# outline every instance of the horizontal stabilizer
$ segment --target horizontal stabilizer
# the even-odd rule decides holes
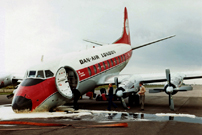
[[[157,40],[152,42],[141,45],[137,46],[138,47],[133,47],[132,50],[135,50],[140,48],[143,47],[156,43],[173,37],[176,35],[172,35],[174,36],[171,36]]]
[[[163,89],[151,89],[150,88],[149,93],[156,93],[163,92],[165,90]]]
[[[183,86],[179,88],[175,88],[174,91],[188,91],[193,90],[193,87],[191,86]]]

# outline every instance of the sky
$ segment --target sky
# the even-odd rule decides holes
[[[202,4],[202,0],[168,0],[163,1],[149,0],[145,1],[137,0],[129,0],[125,1],[117,0],[86,0],[84,1],[78,0],[10,0],[0,0],[0,7],[0,72],[8,72],[19,71],[24,72],[30,66],[40,62],[42,54],[44,57],[44,61],[59,55],[88,48],[92,48],[93,44],[82,41],[85,39],[106,43],[112,43],[118,39],[122,33],[124,7],[127,7],[128,12],[130,33],[132,46],[138,46],[167,36],[176,35],[176,37],[133,51],[133,55],[129,63],[122,73],[126,74],[165,73],[165,69],[168,68],[173,72],[190,71],[202,71],[202,37],[202,14],[201,10]],[[202,82],[200,79],[197,83]]]

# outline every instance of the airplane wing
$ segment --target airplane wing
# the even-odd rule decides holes
[[[167,80],[165,74],[161,73],[156,73],[158,74],[154,73],[156,74],[126,74],[112,75],[108,75],[108,76],[104,78],[106,79],[101,79],[101,81],[99,81],[98,85],[106,85],[110,83],[115,84],[114,79],[114,78],[118,78],[118,83],[120,84],[123,80],[134,79],[135,79],[144,83],[153,83],[166,82]],[[182,76],[183,78],[183,80],[198,79],[202,78],[202,72],[197,71],[195,72],[186,72],[174,73],[173,72],[174,76]],[[130,77],[134,77],[132,78]]]
[[[105,78],[104,82],[99,82],[99,85],[104,84],[110,84],[108,83],[116,84],[117,87],[116,92],[116,96],[121,98],[122,103],[125,108],[127,108],[127,107],[124,100],[122,99],[128,97],[135,98],[135,96],[130,97],[132,96],[129,95],[135,95],[138,93],[139,89],[139,84],[140,82],[147,83],[152,83],[165,82],[165,84],[163,88],[157,89],[151,89],[150,88],[149,93],[155,93],[164,92],[169,95],[169,105],[171,110],[174,110],[174,104],[172,96],[173,95],[180,91],[188,91],[193,89],[192,86],[184,86],[183,84],[183,80],[193,79],[197,79],[202,78],[202,72],[185,72],[175,73],[171,74],[169,69],[165,69],[165,74],[140,74],[116,75],[112,75]],[[134,101],[130,99],[129,99],[129,101]]]

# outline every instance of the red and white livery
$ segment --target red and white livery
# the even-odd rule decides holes
[[[118,87],[117,90],[116,95],[122,99],[124,98],[129,96],[129,101],[132,102],[136,101],[138,98],[136,94],[138,91],[140,81],[146,82],[148,83],[164,81],[168,81],[165,86],[162,90],[169,94],[169,98],[175,92],[181,90],[189,90],[192,88],[183,89],[177,84],[181,84],[183,79],[188,79],[199,78],[202,76],[188,76],[184,75],[176,78],[182,78],[173,84],[172,79],[169,79],[170,74],[168,69],[167,73],[168,77],[144,77],[133,75],[123,75],[119,74],[124,68],[128,63],[132,55],[133,50],[167,39],[173,37],[172,36],[155,41],[150,43],[135,47],[131,46],[129,26],[129,22],[128,17],[127,10],[125,7],[124,12],[124,23],[123,32],[121,38],[109,45],[104,45],[86,50],[66,54],[53,60],[48,62],[44,62],[29,69],[28,69],[22,82],[19,86],[15,93],[12,103],[12,107],[15,112],[27,110],[30,111],[48,111],[56,107],[64,104],[70,101],[74,98],[74,90],[78,90],[82,94],[95,89],[95,87],[111,83],[115,83]],[[126,107],[126,103],[122,100],[123,106]],[[155,93],[161,90],[153,90]],[[175,108],[169,107],[173,110]],[[170,98],[171,103],[172,105],[172,101]]]

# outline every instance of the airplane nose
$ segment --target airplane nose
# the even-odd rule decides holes
[[[14,112],[18,112],[21,111],[19,112],[24,111],[31,111],[32,109],[32,103],[31,99],[28,99],[22,96],[19,96],[15,97],[15,98],[13,102],[12,107],[12,108]]]

